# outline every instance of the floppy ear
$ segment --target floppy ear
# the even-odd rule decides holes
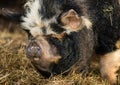
[[[88,29],[91,29],[92,25],[92,23],[90,19],[88,17],[84,16],[80,16],[75,10],[71,9],[70,10],[62,14],[60,18],[61,22],[64,26],[63,28],[67,30],[68,30],[68,32],[76,31],[80,30],[85,27]]]
[[[71,31],[75,31],[79,30],[81,25],[82,25],[82,19],[81,19],[76,11],[72,9],[71,9],[62,15],[61,16],[61,20],[62,24],[67,28],[65,29],[70,29]]]
[[[23,14],[23,11],[17,10],[18,9],[7,8],[4,8],[0,9],[0,16],[2,16],[8,19],[20,22],[22,20],[20,19]]]

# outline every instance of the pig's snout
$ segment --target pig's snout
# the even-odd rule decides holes
[[[26,50],[26,54],[28,58],[31,58],[40,57],[42,53],[41,47],[34,41],[30,42]]]

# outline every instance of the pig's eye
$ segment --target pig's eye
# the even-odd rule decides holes
[[[43,28],[39,28],[42,30],[43,34],[46,34],[47,32],[46,27],[41,27]]]
[[[28,39],[33,39],[34,38],[30,32],[30,30],[28,30],[24,29],[24,30],[28,35]]]
[[[55,23],[51,23],[50,25],[52,30],[56,32],[57,33],[61,33],[66,30],[60,26],[60,25]]]
[[[28,30],[24,29],[25,32],[29,35],[30,34],[30,30]]]

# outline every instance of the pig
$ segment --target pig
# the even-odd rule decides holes
[[[7,17],[11,19],[14,18],[21,23],[21,25],[28,35],[29,42],[26,49],[26,53],[27,57],[31,60],[31,62],[40,73],[41,74],[46,78],[51,76],[73,72],[87,74],[88,72],[89,67],[91,59],[95,54],[97,58],[98,57],[99,57],[100,65],[100,70],[101,76],[109,81],[111,85],[117,85],[117,77],[116,72],[118,69],[120,65],[120,10],[120,5],[119,0],[105,0],[107,1],[101,0],[48,0],[28,0],[28,2],[24,5],[24,9],[23,12],[14,12],[10,10],[4,9],[1,11],[3,16]]]

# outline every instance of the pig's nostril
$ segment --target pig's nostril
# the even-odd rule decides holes
[[[31,58],[34,57],[32,58],[36,57],[40,57],[41,55],[41,48],[38,46],[28,46],[26,50],[26,53],[29,58]]]

